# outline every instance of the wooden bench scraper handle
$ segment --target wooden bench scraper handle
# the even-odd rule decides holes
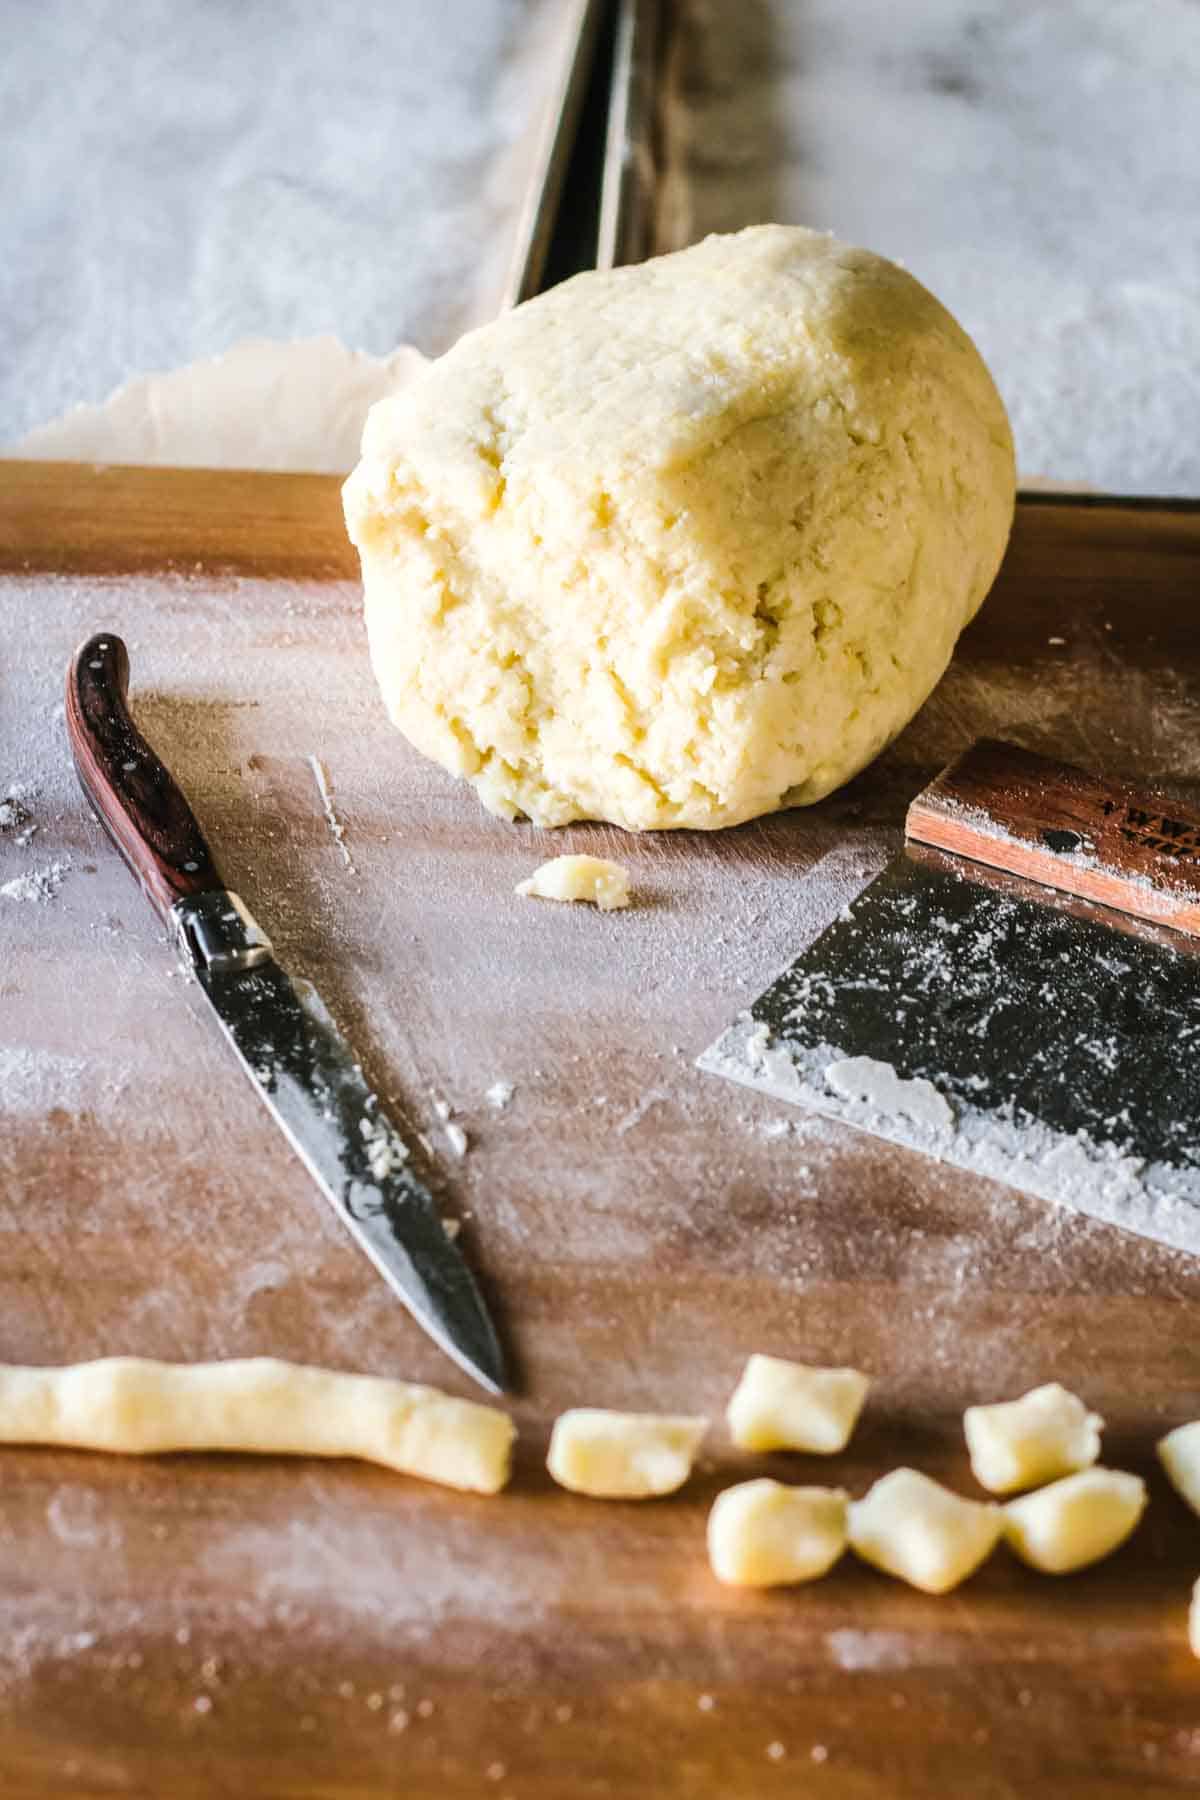
[[[1138,790],[1002,742],[987,740],[977,743],[916,797],[907,812],[906,837],[1195,936],[1200,936],[1200,821],[1163,795]]]

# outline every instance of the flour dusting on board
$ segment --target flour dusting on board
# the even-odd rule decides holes
[[[132,710],[187,792],[224,871],[295,971],[316,981],[414,1152],[425,1132],[442,1209],[464,1219],[468,1252],[512,1309],[536,1370],[537,1398],[518,1402],[532,1444],[552,1407],[580,1403],[719,1411],[739,1355],[768,1337],[786,1355],[800,1321],[807,1355],[886,1371],[896,1401],[958,1444],[956,1405],[1033,1384],[1024,1325],[1049,1291],[1075,1293],[1090,1316],[1097,1289],[1194,1300],[1189,1265],[1133,1238],[1113,1258],[1065,1212],[927,1160],[901,1157],[835,1120],[694,1074],[695,1053],[846,906],[898,845],[902,802],[970,737],[1022,724],[1049,748],[1087,760],[1075,717],[1125,771],[1200,776],[1200,744],[1181,679],[1156,668],[1152,692],[1096,648],[1067,692],[1061,660],[1003,675],[995,662],[957,664],[903,742],[855,794],[714,838],[630,838],[574,826],[552,842],[483,816],[469,793],[409,752],[388,724],[372,683],[353,583],[236,580],[199,571],[82,580],[0,579],[18,708],[0,708],[0,766],[20,776],[39,829],[32,854],[0,835],[0,881],[58,859],[72,866],[55,905],[0,905],[0,1168],[8,1356],[45,1363],[125,1350],[183,1360],[257,1353],[450,1385],[454,1378],[328,1213],[235,1066],[149,909],[76,791],[58,708],[67,656],[95,628],[120,628],[130,648]],[[631,1628],[565,1643],[555,1678],[586,1688],[625,1675],[640,1630],[695,1634],[697,1688],[738,1681],[736,1646],[691,1558],[663,1557],[655,1519],[631,1521],[637,1552],[620,1559],[593,1525],[548,1535],[523,1500],[470,1503],[349,1465],[70,1459],[11,1451],[17,1482],[0,1553],[14,1595],[0,1651],[0,1690],[31,1706],[47,1694],[115,1694],[114,1706],[175,1708],[189,1731],[215,1733],[240,1687],[315,1733],[342,1707],[388,1747],[453,1729],[430,1673],[478,1674],[483,1659],[546,1697],[538,1637],[581,1592],[603,1594]],[[525,908],[510,887],[551,846],[629,860],[646,903],[617,922],[577,908]],[[961,1633],[829,1633],[825,1656],[842,1667],[921,1667],[961,1653]],[[347,880],[308,757],[328,768],[360,877]],[[448,1156],[433,1098],[444,1096],[473,1145],[462,1162]],[[1037,1342],[1077,1367],[1079,1329]],[[1012,1330],[995,1331],[997,1288]]]
[[[86,1059],[44,1049],[39,1050],[20,1044],[0,1043],[0,1107],[11,1113],[25,1112],[35,1116],[53,1107],[71,1107],[78,1102],[88,1073]]]
[[[850,1671],[902,1670],[911,1667],[914,1660],[912,1642],[908,1634],[894,1630],[846,1627],[833,1630],[826,1635],[825,1643],[831,1659],[838,1668]]]
[[[323,812],[331,834],[340,852],[346,868],[353,873],[354,867],[350,852],[345,841],[345,829],[335,810],[329,774],[323,761],[311,752],[307,759],[312,770]]]
[[[56,897],[71,866],[69,859],[59,859],[41,865],[0,884],[0,898],[17,902],[48,903]]]

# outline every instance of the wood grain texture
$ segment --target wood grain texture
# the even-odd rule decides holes
[[[1148,791],[999,742],[985,741],[971,748],[913,800],[906,815],[906,836],[916,841],[1195,936],[1200,934],[1200,820],[1163,794]]]
[[[152,571],[189,573],[198,569],[293,579],[353,578],[357,573],[357,557],[343,530],[339,480],[327,476],[299,474],[276,476],[236,471],[57,464],[13,460],[0,469],[0,567],[10,570],[75,575]]]
[[[498,822],[390,730],[372,686],[332,482],[61,468],[0,471],[0,610],[5,625],[0,774],[29,822],[0,834],[0,882],[40,872],[45,900],[0,899],[0,1357],[61,1363],[120,1350],[180,1360],[267,1353],[468,1390],[344,1237],[251,1093],[74,785],[59,706],[66,657],[97,624],[121,631],[135,662],[138,716],[187,791],[225,869],[294,969],[315,979],[379,1089],[431,1146],[430,1174],[484,1278],[520,1365],[522,1449],[511,1493],[474,1500],[352,1464],[5,1450],[0,1563],[0,1757],[6,1800],[90,1796],[591,1800],[598,1795],[733,1800],[1166,1799],[1200,1780],[1200,1668],[1186,1647],[1187,1590],[1200,1568],[1200,1529],[1155,1467],[1154,1439],[1200,1411],[1200,1271],[1186,1258],[695,1073],[691,1060],[896,847],[912,795],[979,736],[1002,736],[1197,805],[1200,512],[1025,505],[1001,580],[933,699],[883,760],[827,803],[719,834],[628,837],[598,826],[543,833]],[[1053,1582],[999,1554],[954,1596],[929,1599],[848,1560],[812,1588],[763,1595],[720,1588],[703,1557],[705,1509],[722,1483],[753,1472],[864,1487],[902,1460],[972,1493],[960,1409],[1056,1378],[1109,1418],[1104,1460],[1147,1476],[1152,1507],[1128,1548],[1096,1570]],[[540,1466],[553,1414],[575,1403],[720,1413],[748,1352],[871,1369],[877,1381],[847,1456],[830,1460],[737,1454],[718,1423],[696,1482],[661,1504],[600,1504],[557,1491]],[[631,869],[638,904],[610,915],[519,900],[512,886],[550,853],[613,854]],[[322,759],[351,867],[333,837],[308,757]],[[472,1147],[452,1160],[437,1101],[452,1104]],[[516,1090],[499,1113],[484,1096],[502,1078]]]

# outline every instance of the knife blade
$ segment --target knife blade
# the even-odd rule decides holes
[[[80,647],[68,671],[65,719],[80,784],[105,830],[165,922],[258,1094],[338,1216],[424,1330],[474,1379],[494,1394],[507,1387],[504,1359],[491,1318],[463,1255],[447,1235],[432,1196],[412,1169],[410,1154],[312,985],[289,976],[276,960],[269,940],[238,896],[224,886],[202,832],[181,790],[134,724],[128,709],[129,655],[117,634],[100,632]]]

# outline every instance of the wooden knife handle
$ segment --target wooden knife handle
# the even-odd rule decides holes
[[[1200,937],[1200,817],[1192,816],[1167,797],[1108,780],[1002,742],[982,740],[966,753],[911,802],[905,828],[911,839]]]
[[[81,646],[68,669],[65,713],[68,736],[81,785],[105,830],[165,922],[178,900],[224,886],[201,830],[180,788],[133,723],[127,704],[129,661],[125,643],[114,633],[99,632]]]

